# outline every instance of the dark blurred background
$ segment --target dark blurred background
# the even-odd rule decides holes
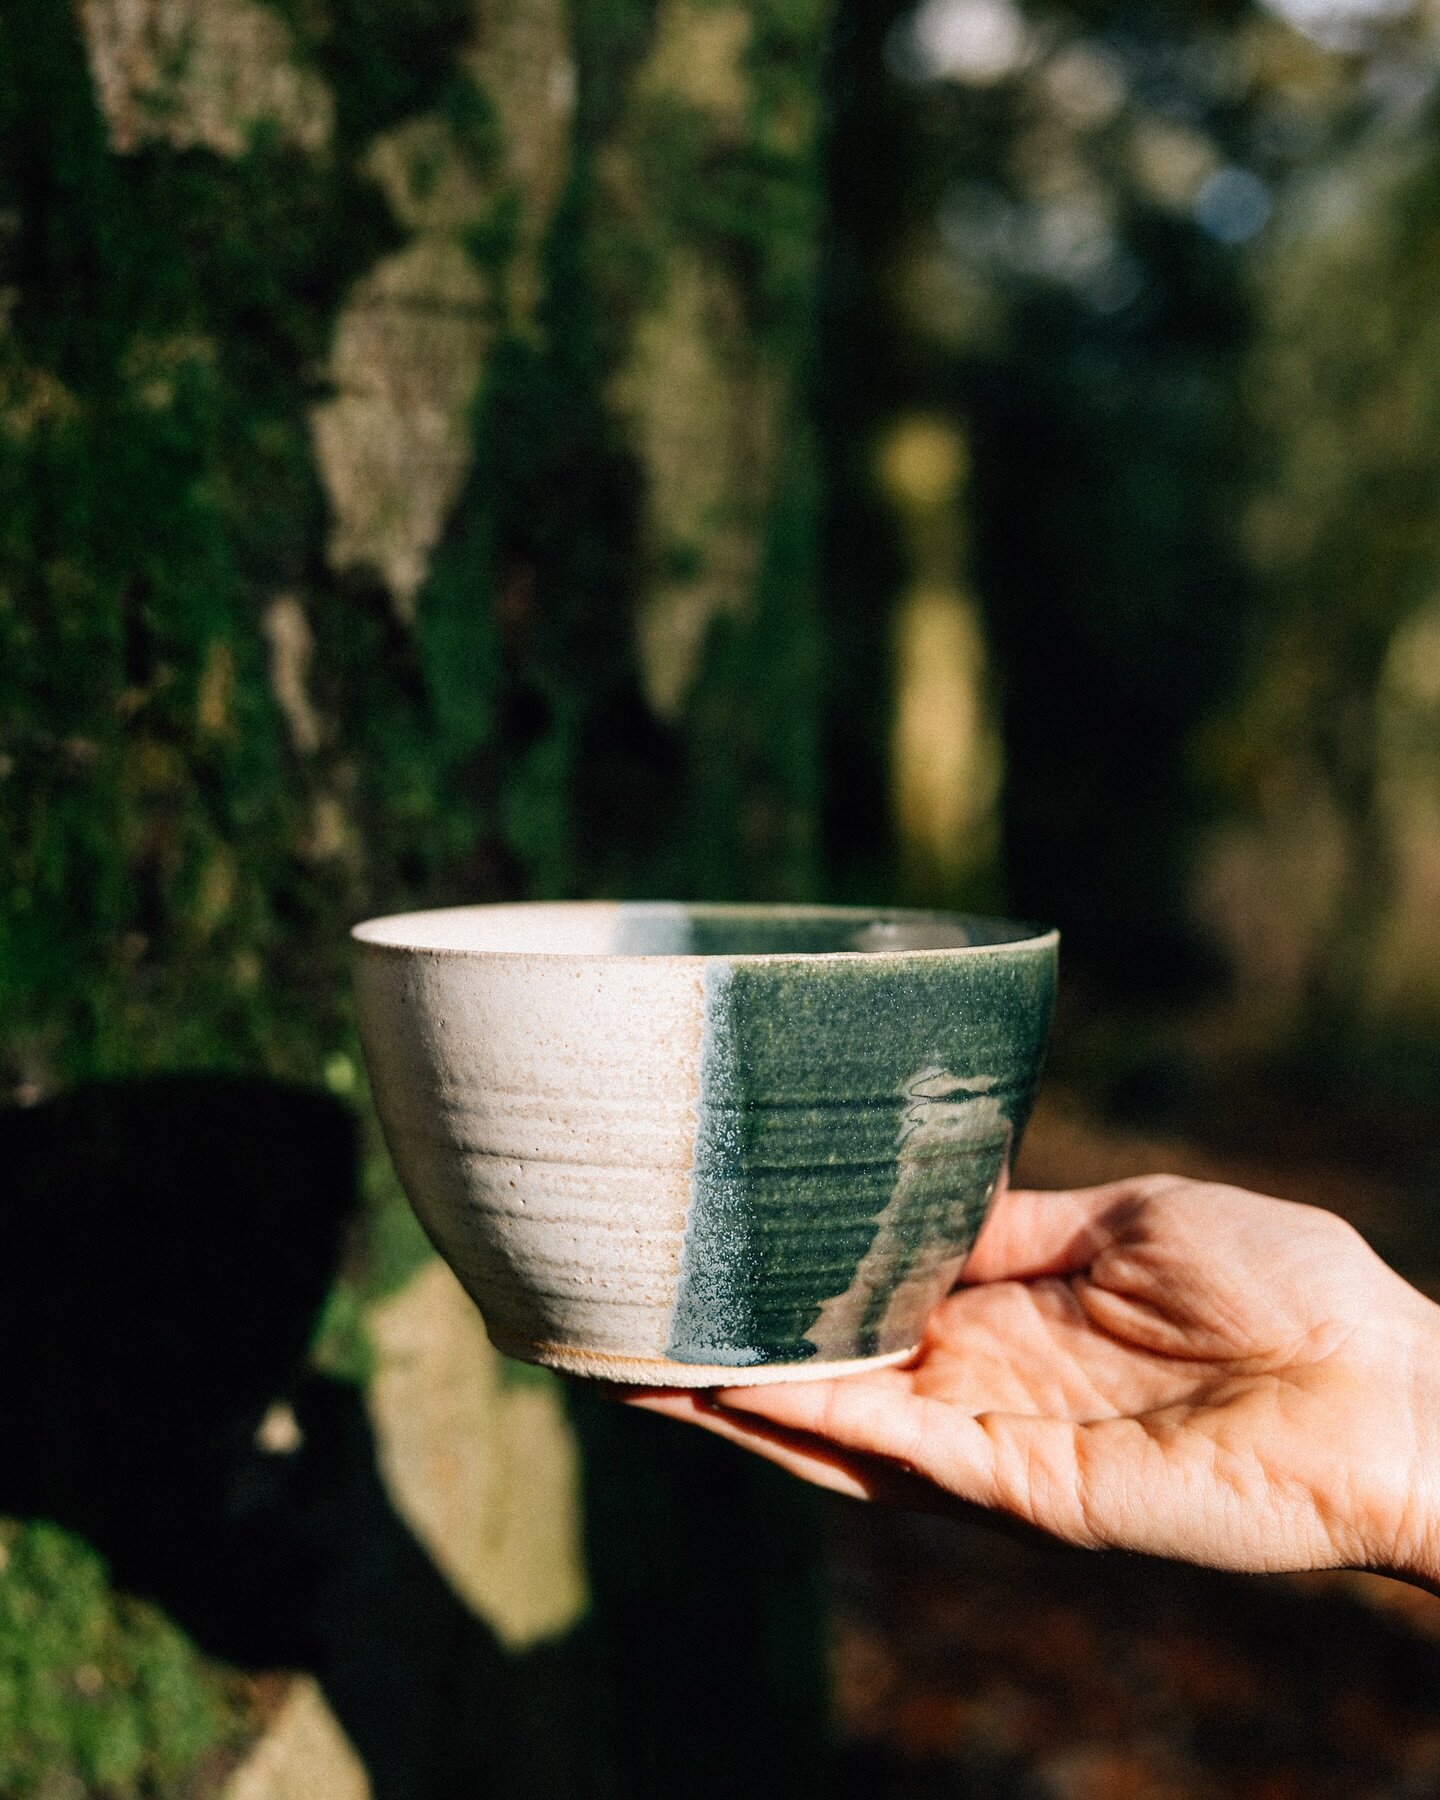
[[[821,1503],[764,1469],[502,1361],[412,1223],[375,1133],[351,1022],[344,933],[368,913],[459,900],[598,895],[904,901],[1006,911],[1061,926],[1066,970],[1050,1075],[1020,1173],[1055,1184],[1172,1166],[1336,1206],[1420,1284],[1440,1290],[1440,33],[1430,0],[1115,0],[6,0],[0,12],[0,1800],[413,1800],[658,1793],[1107,1800],[1440,1793],[1440,1603],[1372,1577],[1238,1581]]]

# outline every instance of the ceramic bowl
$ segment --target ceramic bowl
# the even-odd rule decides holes
[[[493,1342],[508,1355],[614,1381],[696,1386],[796,1379],[906,1358],[929,1311],[954,1282],[1024,1126],[1041,1066],[1056,980],[1057,934],[954,914],[784,906],[538,903],[448,909],[373,920],[354,929],[358,1021],[379,1113],[396,1167],[425,1230],[480,1307]]]

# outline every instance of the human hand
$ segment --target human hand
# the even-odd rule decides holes
[[[1315,1208],[1173,1177],[1150,1177],[1072,1193],[1009,1192],[996,1202],[957,1289],[935,1310],[916,1356],[906,1365],[843,1378],[702,1393],[634,1391],[627,1403],[699,1424],[824,1487],[861,1497],[992,1508],[1076,1545],[1127,1549],[1233,1569],[1258,1571],[1370,1566],[1434,1585],[1440,1577],[1440,1310],[1384,1264],[1346,1222]]]

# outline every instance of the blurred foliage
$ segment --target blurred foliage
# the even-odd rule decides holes
[[[1426,645],[1409,627],[1440,586],[1440,248],[1435,207],[1440,171],[1427,118],[1403,130],[1384,120],[1303,175],[1256,263],[1260,301],[1246,393],[1263,456],[1244,521],[1244,540],[1263,595],[1263,628],[1237,701],[1218,719],[1205,747],[1219,789],[1249,826],[1255,885],[1275,872],[1266,845],[1306,838],[1300,861],[1273,897],[1230,887],[1236,838],[1212,888],[1236,965],[1286,1023],[1308,1009],[1316,1031],[1345,1033],[1387,1014],[1439,1020],[1440,972],[1431,931],[1407,945],[1435,904],[1436,817],[1414,816],[1413,801],[1436,778],[1440,736],[1425,733]],[[1422,701],[1403,742],[1390,729],[1413,692]]]
[[[49,1524],[0,1525],[5,1580],[0,1583],[0,1790],[11,1800],[61,1800],[78,1793],[127,1800],[162,1794],[180,1800],[205,1756],[214,1756],[239,1735],[240,1714],[236,1697],[176,1629],[154,1609],[111,1591],[101,1559],[78,1539]]]
[[[1199,114],[1189,138],[1234,130],[1235,102],[1197,87],[1201,50],[1225,44],[1211,17],[1116,7],[1095,15],[938,1],[857,26],[855,128],[910,172],[905,210],[868,210],[855,224],[856,314],[874,340],[877,313],[895,338],[881,359],[855,363],[867,383],[855,409],[873,432],[900,406],[946,410],[963,421],[975,473],[966,497],[972,543],[970,562],[998,669],[1005,763],[1000,866],[1015,910],[1061,921],[1072,960],[1118,984],[1155,990],[1182,978],[1195,955],[1184,924],[1182,859],[1197,813],[1180,749],[1234,674],[1248,593],[1233,541],[1242,437],[1237,386],[1247,318],[1234,258],[1143,182],[1135,142],[1171,111]]]
[[[910,420],[947,416],[962,433],[975,473],[957,509],[969,544],[958,573],[982,599],[1003,727],[1002,832],[993,870],[1014,909],[1064,926],[1072,976],[1140,1006],[1225,994],[1231,1025],[1211,1046],[1371,1045],[1377,1030],[1437,1032],[1440,965],[1427,921],[1440,901],[1439,748],[1423,619],[1437,589],[1436,375],[1436,42],[1429,12],[1283,0],[1266,7],[1012,5],[1012,0],[924,0],[845,16],[834,171],[837,208],[829,367],[839,388],[835,589],[845,624],[883,655],[866,592],[899,587],[908,527],[888,513],[867,451]],[[826,843],[859,872],[893,859],[872,798],[868,838],[841,819]],[[872,710],[861,780],[873,797],[883,782],[881,701],[861,696],[858,660],[850,697]],[[934,869],[916,891],[944,898],[944,873]],[[978,827],[956,818],[956,859]]]

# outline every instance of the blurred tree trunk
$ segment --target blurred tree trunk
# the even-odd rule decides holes
[[[826,0],[11,0],[0,21],[0,1083],[22,1104],[76,1078],[163,1067],[263,1069],[357,1093],[344,930],[367,911],[446,901],[615,893],[804,897],[815,883],[815,479],[809,429]],[[619,1422],[589,1432],[675,1520],[660,1546],[635,1542],[622,1515],[591,1541],[593,1583],[618,1601],[593,1634],[596,1692],[634,1691],[598,1736],[614,1766],[590,1791],[639,1792],[652,1778],[696,1793],[756,1785],[761,1763],[804,1792],[821,1734],[806,1537],[787,1496],[750,1473],[711,1493],[711,1447],[691,1447],[676,1489],[666,1440]],[[695,1580],[723,1511],[737,1552],[762,1539],[787,1582]],[[683,1592],[663,1682],[647,1691],[647,1632]]]

